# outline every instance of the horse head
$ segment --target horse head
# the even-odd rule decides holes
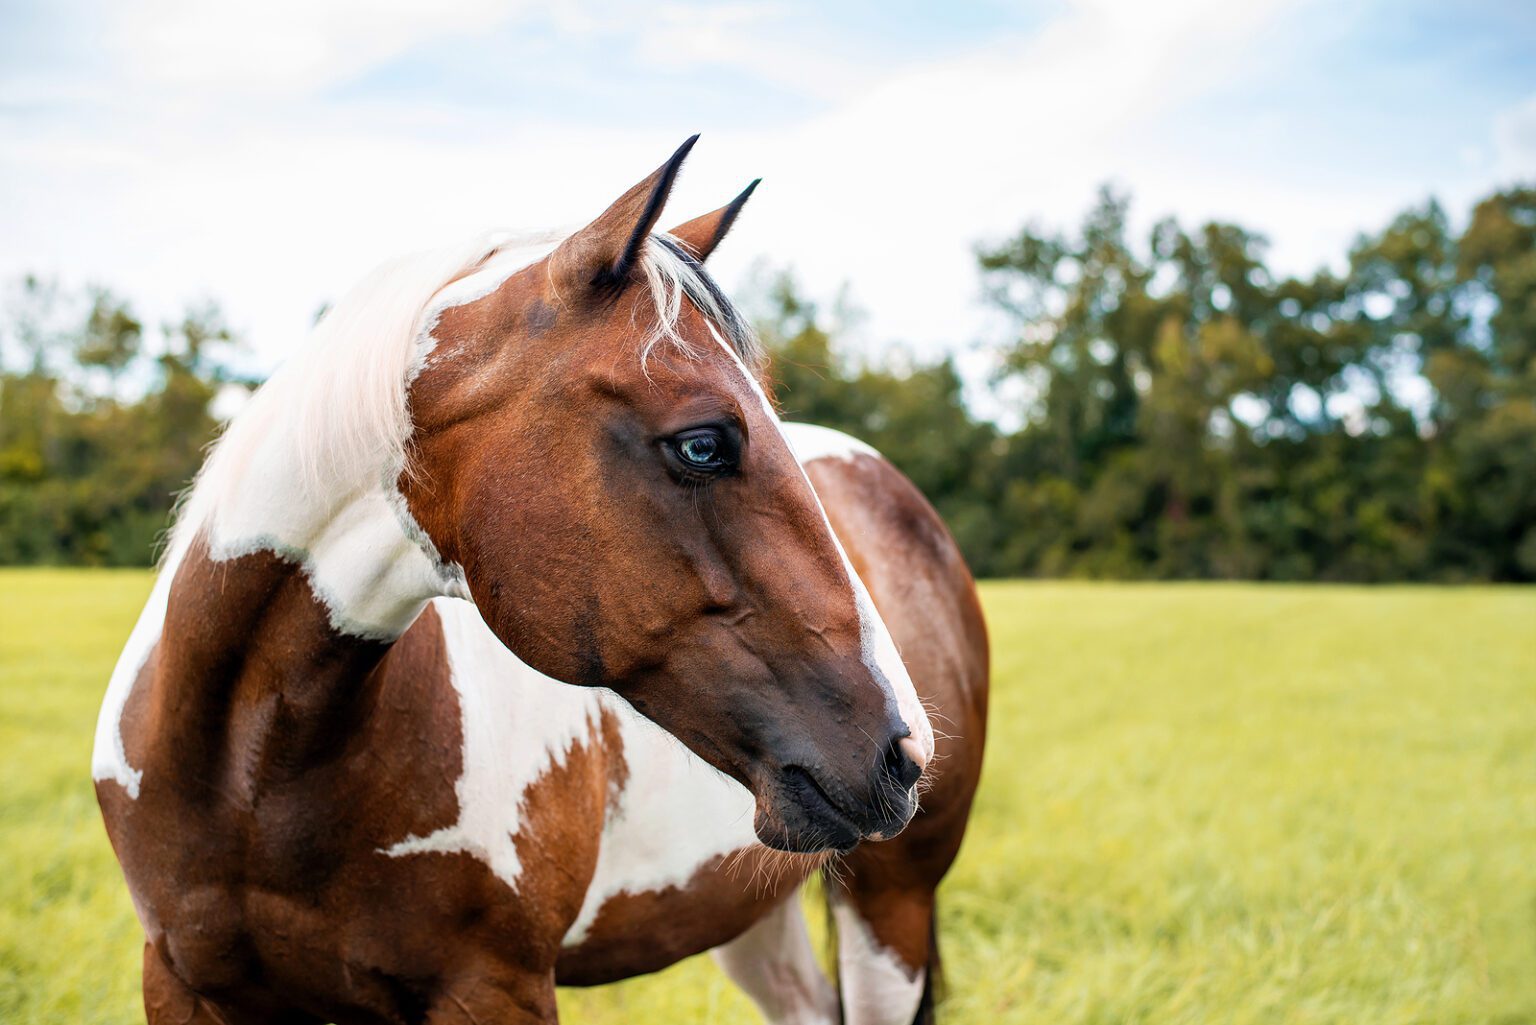
[[[458,285],[461,301],[441,307],[430,326],[432,348],[410,385],[411,457],[399,485],[410,512],[446,561],[462,566],[467,587],[490,628],[523,662],[566,683],[611,688],[706,761],[746,786],[756,798],[755,831],[765,844],[791,852],[839,849],[899,832],[916,809],[915,785],[933,750],[932,732],[898,652],[787,442],[758,380],[761,356],[751,332],[701,266],[731,226],[751,192],[664,235],[653,230],[692,138],[669,161],[534,264],[477,271]]]

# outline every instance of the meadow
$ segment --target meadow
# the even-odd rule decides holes
[[[1140,585],[1004,582],[983,587],[995,647],[992,726],[983,785],[965,848],[940,897],[948,992],[940,1016],[949,1023],[1536,1023],[1536,590],[1486,588],[1350,588],[1214,584]],[[144,571],[0,570],[0,1023],[140,1022],[137,970],[142,938],[102,829],[88,777],[96,706],[118,650],[151,583]],[[704,957],[654,976],[592,991],[562,991],[562,1014],[572,1022],[753,1022],[753,1011]]]

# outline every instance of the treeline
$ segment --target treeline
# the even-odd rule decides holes
[[[2,355],[8,360],[0,374],[0,564],[148,565],[153,559],[176,496],[200,467],[204,449],[217,432],[214,404],[222,389],[254,386],[229,370],[231,351],[237,344],[214,306],[189,309],[180,321],[151,332],[123,300],[102,288],[69,295],[52,284],[28,277],[10,294]]]
[[[1131,238],[1126,199],[1107,190],[1076,231],[1064,235],[1031,228],[978,250],[979,273],[1009,338],[995,346],[994,400],[1010,430],[974,414],[952,360],[892,368],[849,352],[835,325],[784,276],[759,296],[759,327],[774,354],[775,387],[787,415],[848,430],[881,448],[935,501],[979,575],[1326,580],[1536,580],[1536,189],[1516,188],[1480,201],[1459,235],[1435,203],[1405,212],[1352,247],[1345,272],[1282,278],[1266,268],[1264,239],[1236,225],[1158,223],[1146,238]],[[222,389],[245,386],[222,356],[231,340],[214,310],[194,311],[153,343],[124,302],[102,291],[84,297],[73,320],[51,329],[65,303],[38,282],[29,282],[8,322],[6,371],[0,375],[0,562],[141,563],[217,425],[209,406]]]
[[[988,299],[1012,329],[994,385],[1013,396],[1021,429],[1005,433],[969,414],[955,366],[948,360],[899,374],[847,362],[813,310],[782,282],[763,330],[779,357],[775,368],[786,413],[862,435],[896,461],[937,505],[979,575],[1318,580],[1530,580],[1536,577],[1536,188],[1498,192],[1479,203],[1459,236],[1436,203],[1403,212],[1379,233],[1358,238],[1342,276],[1278,277],[1265,266],[1265,239],[1236,225],[1210,222],[1191,232],[1170,219],[1134,241],[1127,228],[1127,200],[1106,190],[1077,231],[1063,235],[1030,228],[977,252]]]

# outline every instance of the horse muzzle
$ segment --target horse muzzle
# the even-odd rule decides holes
[[[916,785],[923,771],[920,749],[906,737],[894,738],[868,778],[851,787],[840,783],[835,776],[812,764],[791,763],[780,768],[766,787],[759,788],[754,826],[760,840],[769,847],[801,854],[832,850],[847,852],[863,840],[884,840],[895,836],[908,824],[918,808]]]

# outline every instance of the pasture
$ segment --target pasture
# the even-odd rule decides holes
[[[940,1010],[947,1023],[1191,1023],[1536,1022],[1536,591],[1525,589],[1337,588],[1215,584],[1133,585],[1003,582],[983,587],[994,643],[994,687],[987,769],[967,844],[940,897],[949,996]],[[17,1024],[142,1022],[137,981],[141,935],[100,824],[88,776],[95,711],[112,664],[151,582],[146,572],[0,570],[0,1021]],[[753,1022],[749,1006],[704,957],[663,973],[617,986],[561,994],[564,1018],[578,1022]]]

